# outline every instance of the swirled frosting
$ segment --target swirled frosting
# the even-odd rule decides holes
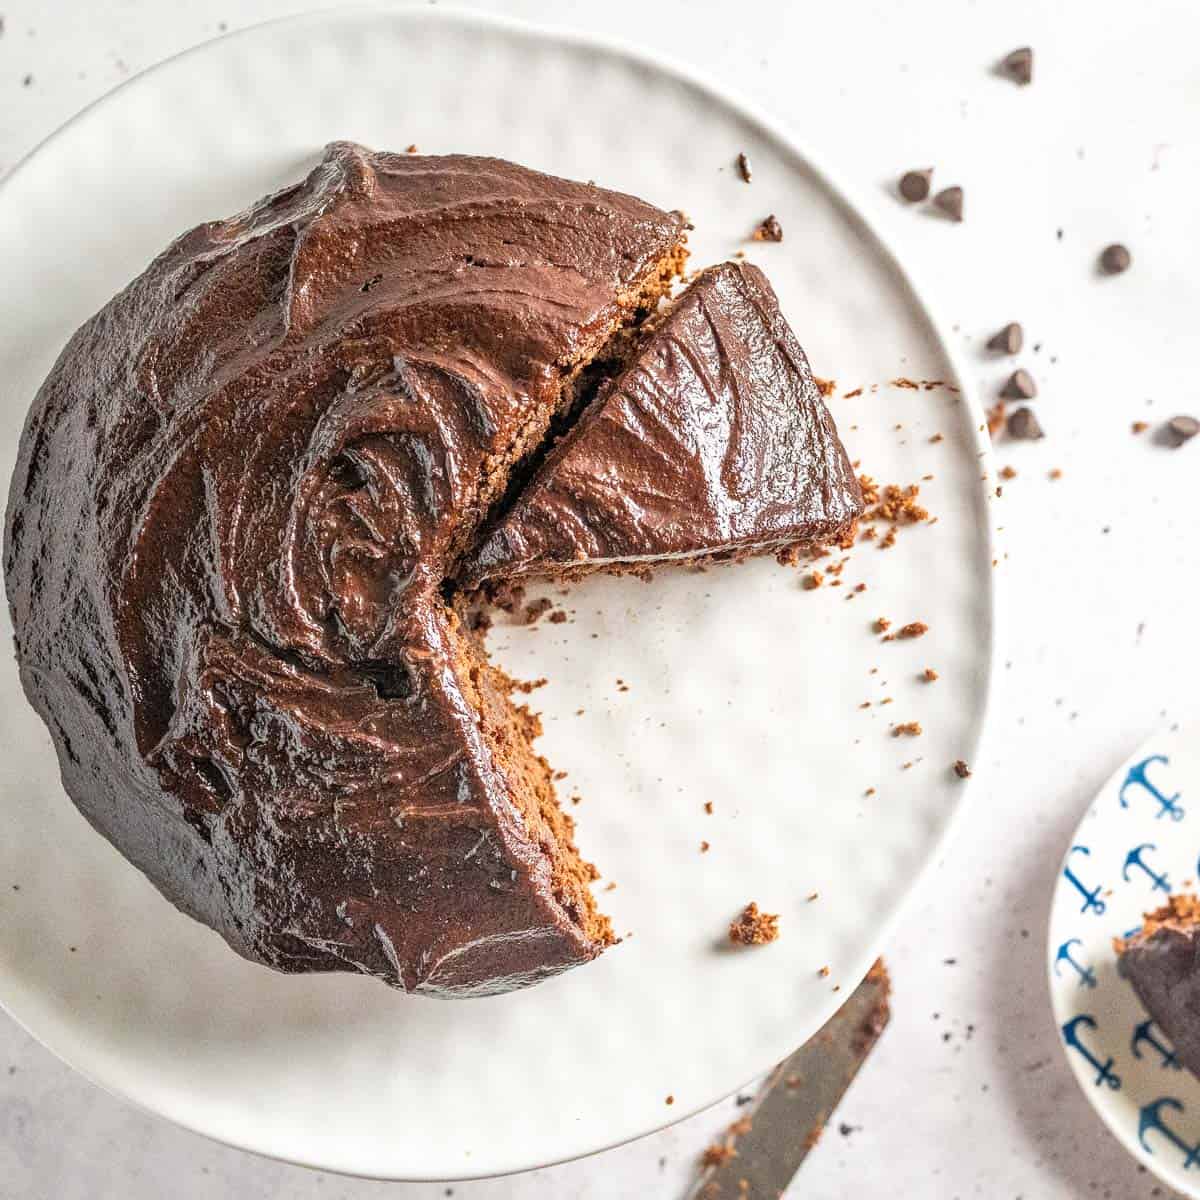
[[[513,461],[542,436],[571,369],[595,353],[682,239],[683,220],[631,197],[539,174],[495,159],[382,155],[336,143],[308,178],[235,216],[185,233],[73,337],[35,399],[22,441],[6,519],[5,572],[24,687],[54,737],[65,787],[83,814],[183,910],[218,930],[239,953],[285,971],[355,970],[411,990],[466,993],[516,988],[593,956],[600,948],[553,884],[553,835],[516,806],[505,766],[484,734],[471,664],[440,589]]]
[[[781,314],[774,291],[758,267],[743,263],[727,263],[704,270],[647,335],[620,374],[602,386],[580,420],[567,431],[514,502],[484,534],[461,570],[467,583],[567,570],[741,552],[835,539],[862,514],[862,492],[797,339]]]

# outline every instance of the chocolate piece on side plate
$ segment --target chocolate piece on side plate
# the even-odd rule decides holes
[[[1180,1063],[1200,1078],[1200,900],[1195,895],[1179,894],[1170,897],[1166,905],[1145,915],[1143,927],[1130,938],[1115,940],[1119,972],[1131,985],[1148,1013],[1170,1040]]]

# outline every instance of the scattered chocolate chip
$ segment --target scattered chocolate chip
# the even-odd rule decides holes
[[[1200,431],[1200,420],[1194,417],[1186,415],[1182,415],[1172,418],[1167,424],[1167,432],[1174,446],[1179,447],[1192,438]]]
[[[783,238],[782,228],[775,215],[771,213],[754,232],[753,236],[754,240],[759,241],[781,242]]]
[[[963,221],[964,201],[964,193],[962,188],[958,186],[952,186],[941,191],[934,196],[933,203],[953,221],[958,222]]]
[[[899,191],[904,200],[911,202],[920,202],[929,197],[933,168],[910,170],[902,176],[899,182]]]
[[[1010,355],[1015,355],[1021,350],[1023,343],[1023,331],[1021,325],[1015,322],[1010,322],[990,338],[986,345],[988,349]]]
[[[1000,394],[1006,398],[1028,400],[1034,398],[1037,394],[1036,382],[1027,370],[1020,368],[1013,372],[1003,387]]]
[[[1102,252],[1100,258],[1100,265],[1103,271],[1108,274],[1121,274],[1130,267],[1132,260],[1131,253],[1127,247],[1117,242],[1106,247]]]
[[[1028,440],[1038,440],[1044,437],[1044,432],[1034,412],[1027,407],[1021,407],[1009,415],[1007,422],[1007,432],[1010,437]]]
[[[953,770],[958,778],[963,779],[970,777],[972,773],[971,769],[965,761],[960,759],[955,761],[953,765]]]
[[[1022,47],[1011,51],[1002,61],[1001,66],[1002,72],[1015,82],[1021,85],[1027,85],[1032,82],[1033,66],[1033,50],[1029,47]]]
[[[746,183],[750,183],[752,179],[752,170],[750,160],[744,152],[740,152],[737,157],[736,164],[742,178]]]

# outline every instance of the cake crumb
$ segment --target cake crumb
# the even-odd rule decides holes
[[[927,682],[932,682],[938,680],[940,676],[936,669],[927,666],[922,673],[922,679]]]
[[[757,903],[752,901],[747,905],[739,916],[729,925],[729,938],[731,942],[747,946],[768,944],[779,938],[778,915],[765,913],[759,910]]]
[[[863,395],[863,389],[861,386],[843,394],[843,398],[848,399],[857,397]]]
[[[986,428],[993,441],[1005,426],[1005,404],[1000,401],[990,406],[986,411]]]
[[[926,623],[919,621],[909,623],[902,627],[896,632],[895,637],[901,639],[909,639],[918,638],[925,635],[928,631],[929,627]]]
[[[864,796],[868,797],[872,796],[876,794],[876,788],[872,786],[867,788],[864,792]]]
[[[525,607],[522,619],[525,625],[534,625],[553,607],[553,603],[549,598],[543,597],[534,601]]]
[[[953,770],[958,778],[963,779],[970,777],[972,773],[971,769],[967,763],[963,760],[959,759],[953,765]]]
[[[668,1105],[673,1105],[675,1101],[675,1098],[673,1094],[668,1094],[665,1099],[665,1103]]]
[[[710,849],[710,843],[703,839],[700,843],[700,853],[707,853]]]
[[[937,432],[928,439],[931,444],[938,444],[945,440],[944,436],[941,432]]]
[[[755,230],[752,236],[755,241],[773,242],[777,243],[783,241],[783,230],[775,214],[769,214]]]
[[[410,144],[406,147],[406,153],[411,154],[415,154],[419,153],[418,146],[414,143]]]
[[[568,614],[563,610],[557,609],[549,614],[548,619],[551,623],[556,624],[565,623],[568,619]]]
[[[886,633],[891,625],[891,621],[883,616],[876,619],[874,626],[874,630],[879,633]]]
[[[1149,427],[1149,422],[1142,420],[1139,420],[1132,422],[1131,431],[1134,435],[1139,435],[1145,432]]]
[[[806,901],[810,903],[816,901],[819,897],[819,893],[815,891],[806,896]]]
[[[820,978],[827,978],[830,973],[830,968],[826,965],[820,968],[817,973]]]
[[[707,815],[712,815],[714,809],[713,802],[709,801],[704,803],[704,810]]]
[[[824,576],[822,572],[814,570],[805,577],[803,585],[806,590],[814,590],[820,587],[824,581]]]
[[[1017,471],[1010,465],[1006,465],[1000,469],[999,474],[1001,478],[1007,481],[1011,480],[1017,477]]]
[[[923,732],[921,724],[916,721],[910,721],[897,724],[892,728],[892,737],[908,736],[913,737],[920,736]]]
[[[706,1167],[717,1167],[725,1164],[737,1156],[737,1151],[730,1139],[720,1143],[714,1143],[706,1148],[701,1157],[701,1166]]]
[[[538,689],[547,685],[548,681],[544,676],[532,681],[523,681],[511,680],[513,690],[525,694],[529,694]]]
[[[1047,473],[1050,480],[1058,480],[1062,478],[1063,472],[1061,468],[1053,468]]]
[[[827,399],[831,397],[836,388],[836,381],[831,379],[827,379],[814,375],[813,378],[821,397]]]
[[[752,169],[750,161],[745,152],[739,152],[736,160],[736,164],[742,179],[747,184],[751,182],[752,178]]]

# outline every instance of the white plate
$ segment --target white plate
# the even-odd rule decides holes
[[[744,249],[766,268],[817,371],[865,394],[831,402],[852,453],[880,480],[906,483],[934,473],[922,492],[940,523],[904,530],[895,549],[857,548],[840,587],[804,591],[800,574],[767,561],[710,573],[662,572],[654,584],[600,577],[571,592],[575,623],[498,631],[493,643],[510,671],[552,681],[533,698],[547,718],[543,749],[580,795],[579,841],[619,889],[601,897],[627,940],[598,961],[528,992],[464,1003],[405,997],[361,977],[281,977],[235,958],[213,934],[177,913],[80,819],[61,791],[47,735],[20,696],[11,658],[1,665],[4,825],[0,848],[0,973],[4,1006],[55,1052],[106,1087],[186,1126],[241,1147],[342,1172],[415,1179],[486,1175],[546,1164],[641,1135],[710,1104],[784,1056],[822,1024],[871,964],[889,922],[938,847],[967,790],[950,763],[975,756],[991,670],[993,570],[982,415],[922,303],[863,217],[779,130],[685,72],[583,39],[426,8],[317,15],[261,27],[209,44],[127,84],[53,137],[8,182],[0,199],[0,365],[5,479],[27,405],[66,337],[177,233],[301,176],[326,140],[350,137],[378,147],[486,153],[630,191],[692,215],[698,265]],[[782,939],[768,948],[725,953],[724,927],[749,899],[782,914]],[[924,640],[882,643],[869,626],[878,615],[931,625]],[[749,243],[747,233],[771,211],[786,230],[782,245]],[[963,392],[887,387],[895,376],[948,381]],[[889,737],[890,720],[923,722],[919,740]],[[749,187],[732,166],[739,150],[754,162]],[[935,685],[917,681],[926,664],[941,672]]]
[[[1187,1162],[1190,1153],[1200,1154],[1200,1081],[1180,1067],[1163,1032],[1150,1020],[1129,984],[1118,975],[1113,940],[1140,927],[1144,912],[1160,907],[1172,891],[1195,890],[1200,873],[1200,727],[1158,733],[1113,774],[1079,825],[1065,854],[1055,891],[1048,940],[1049,975],[1054,1012],[1068,1060],[1083,1091],[1113,1134],[1160,1179],[1189,1197],[1200,1197],[1200,1161]]]

